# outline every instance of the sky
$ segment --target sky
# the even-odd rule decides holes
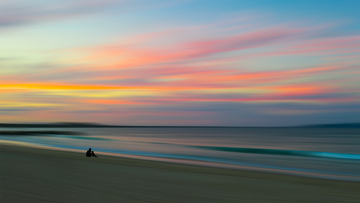
[[[188,0],[176,1],[152,0],[0,0],[0,123],[90,122],[121,125],[205,126],[285,126],[330,123],[360,122],[360,0],[221,0]]]

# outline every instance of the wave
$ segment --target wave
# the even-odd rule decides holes
[[[348,159],[360,160],[360,154],[351,154],[339,153],[325,152],[311,151],[289,150],[274,149],[252,148],[244,148],[230,147],[208,146],[193,146],[196,148],[206,149],[210,150],[221,151],[233,152],[242,153],[263,154],[268,155],[276,155],[293,156],[314,157],[327,158]]]
[[[254,148],[233,147],[213,146],[203,146],[185,145],[170,143],[149,142],[139,141],[127,141],[129,142],[142,143],[146,143],[166,145],[172,145],[177,146],[190,147],[204,149],[218,151],[234,152],[241,153],[261,154],[266,155],[273,155],[296,156],[309,157],[328,158],[345,159],[360,160],[360,154],[354,154],[338,153],[330,152],[310,151],[294,150],[276,149]]]
[[[104,138],[96,137],[80,136],[73,136],[57,135],[50,135],[48,136],[55,137],[63,138],[72,139],[76,139],[91,140],[110,140],[112,139]]]
[[[143,143],[147,143],[165,145],[172,145],[177,146],[190,147],[204,149],[218,151],[234,152],[241,153],[261,154],[266,155],[273,155],[294,156],[311,157],[326,158],[347,159],[356,160],[360,160],[360,154],[356,154],[336,153],[332,152],[310,151],[294,150],[276,149],[254,148],[233,147],[213,146],[203,146],[185,145],[170,143],[149,142],[139,141],[128,141],[126,142]]]

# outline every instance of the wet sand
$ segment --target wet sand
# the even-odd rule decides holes
[[[21,202],[32,203],[51,202],[108,203],[211,203],[215,202],[228,203],[271,203],[275,202],[288,203],[306,203],[315,202],[319,203],[360,202],[360,182],[330,180],[269,173],[216,168],[197,166],[106,156],[99,154],[99,158],[86,158],[85,153],[68,152],[7,145],[0,145],[0,202],[6,203]]]

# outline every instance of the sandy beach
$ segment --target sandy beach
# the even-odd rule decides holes
[[[77,202],[112,203],[116,202],[131,203],[201,203],[230,203],[234,202],[255,203],[270,203],[274,202],[293,203],[299,202],[304,203],[316,202],[321,203],[360,202],[360,183],[356,182],[320,179],[268,173],[206,167],[124,158],[105,156],[99,153],[99,158],[86,158],[85,153],[68,152],[7,145],[0,145],[0,170],[1,179],[0,186],[1,202],[7,203],[18,202],[35,203],[46,202],[64,202],[68,203]]]

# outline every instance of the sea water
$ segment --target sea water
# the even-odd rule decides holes
[[[360,128],[260,128],[210,127],[125,127],[121,128],[83,128],[19,129],[21,130],[45,130],[72,131],[84,133],[83,135],[10,136],[0,136],[0,140],[7,141],[14,141],[35,144],[41,147],[53,147],[66,150],[83,150],[84,154],[91,147],[101,159],[101,154],[171,162],[230,168],[272,172],[324,178],[360,181]],[[7,130],[20,130],[18,129],[5,129]]]

